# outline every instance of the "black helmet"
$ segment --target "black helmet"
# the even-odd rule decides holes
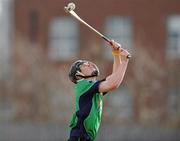
[[[82,60],[78,60],[72,64],[70,68],[69,75],[70,80],[74,83],[77,83],[77,76],[84,78],[88,78],[98,76],[99,74],[99,70],[97,66],[93,63],[91,62],[94,66],[95,68],[95,72],[94,70],[90,76],[83,76],[79,74],[77,74],[78,71],[81,72],[80,68],[80,64],[81,66],[84,62],[85,63],[90,61]]]

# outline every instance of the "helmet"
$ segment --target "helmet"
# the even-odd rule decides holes
[[[87,62],[89,61],[83,60],[78,60],[72,64],[70,68],[69,75],[70,80],[74,83],[77,83],[77,76],[84,78],[88,78],[92,77],[99,76],[100,72],[99,74],[99,70],[98,67],[94,64],[95,63],[89,62],[92,63],[95,69],[92,73],[92,74],[88,76],[84,76],[76,73],[79,72],[77,71],[81,72],[80,67],[82,64]]]
[[[76,75],[77,71],[82,71],[80,69],[80,65],[81,65],[86,62],[83,60],[78,60],[72,64],[70,68],[69,75],[70,80],[74,83],[76,83],[77,80]]]

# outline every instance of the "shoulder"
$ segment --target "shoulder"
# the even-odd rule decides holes
[[[75,86],[75,91],[78,93],[82,93],[86,91],[92,87],[96,82],[90,81],[91,80],[82,79],[84,80],[79,80]]]
[[[78,87],[81,86],[79,87],[92,85],[95,83],[97,82],[95,81],[94,81],[83,79],[84,80],[79,80],[76,85],[76,87]]]

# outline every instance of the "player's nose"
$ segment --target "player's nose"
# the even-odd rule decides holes
[[[89,62],[85,62],[84,65],[89,66],[90,66],[90,63]]]

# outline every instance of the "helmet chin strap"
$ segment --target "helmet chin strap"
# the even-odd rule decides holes
[[[76,72],[79,73],[75,75],[77,76],[85,79],[93,77],[96,77],[97,75],[96,71],[93,71],[91,75],[86,76],[82,73],[79,71]]]

